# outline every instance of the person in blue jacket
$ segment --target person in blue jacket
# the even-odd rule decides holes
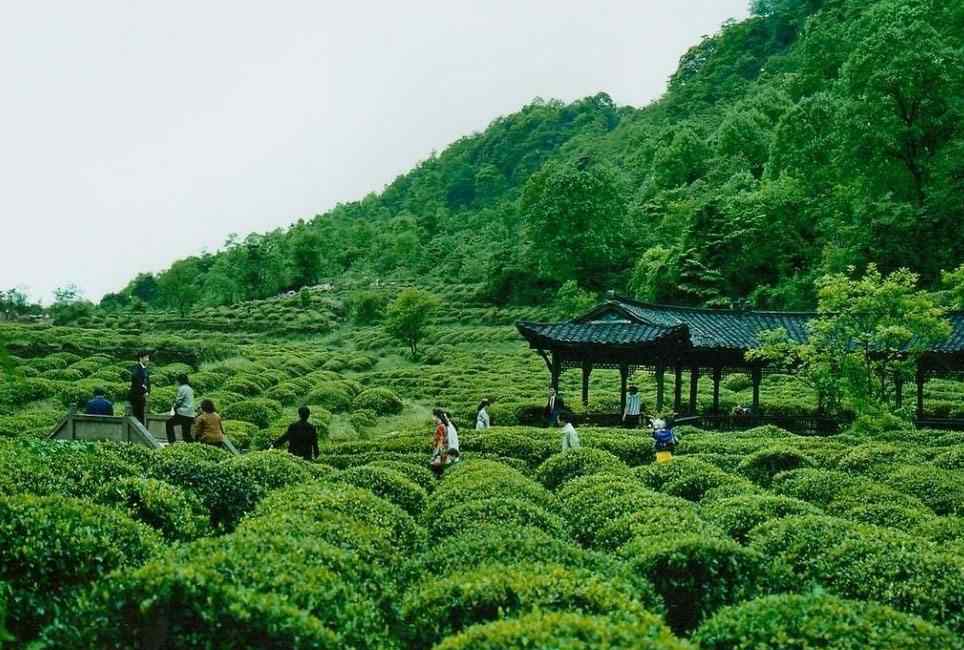
[[[94,398],[88,401],[84,411],[86,415],[114,416],[114,412],[113,403],[105,397],[105,390],[99,387],[94,390]]]

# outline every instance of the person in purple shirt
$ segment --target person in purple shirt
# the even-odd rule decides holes
[[[101,388],[95,388],[93,399],[89,400],[86,405],[85,410],[85,415],[91,415],[114,416],[113,403],[105,397],[105,391]]]

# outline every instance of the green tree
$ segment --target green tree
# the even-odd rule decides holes
[[[941,284],[942,286],[942,302],[949,310],[964,310],[964,264],[951,271],[943,271],[942,276]]]
[[[558,314],[563,318],[572,318],[580,315],[586,312],[594,306],[597,302],[596,296],[591,292],[581,289],[575,281],[569,280],[562,285],[557,292],[555,298],[554,305]]]
[[[575,280],[584,286],[600,286],[603,274],[612,269],[620,267],[624,257],[625,205],[617,173],[608,165],[594,165],[584,158],[574,162],[549,162],[526,183],[521,205],[528,248],[539,273],[544,277],[560,281]]]
[[[355,323],[361,325],[370,325],[379,322],[384,318],[389,299],[387,294],[381,291],[363,290],[352,293],[349,299],[348,307]]]
[[[424,337],[431,317],[440,304],[439,299],[427,291],[411,288],[402,291],[387,308],[385,327],[388,333],[408,345],[412,356],[416,357],[418,353],[418,344]]]
[[[158,284],[160,293],[160,300],[167,306],[177,310],[182,317],[186,316],[192,307],[199,301],[201,296],[200,273],[196,258],[189,258],[174,263],[170,268],[159,276]]]
[[[305,228],[300,228],[293,236],[290,243],[291,249],[292,280],[295,286],[309,286],[317,284],[321,276],[323,265],[323,261],[321,256],[322,242],[320,235]]]
[[[127,292],[148,305],[153,305],[158,299],[160,293],[156,277],[150,273],[141,273],[136,276],[133,281],[129,284]]]
[[[927,348],[949,336],[951,329],[943,311],[928,293],[917,289],[918,276],[904,268],[884,277],[872,263],[861,278],[835,274],[823,277],[817,282],[818,316],[809,325],[809,339],[802,344],[789,341],[785,332],[773,331],[766,333],[759,348],[748,353],[748,358],[766,360],[796,367],[818,392],[822,406],[832,411],[838,409],[843,397],[847,397],[859,412],[873,412],[894,407],[895,382],[909,378],[920,356]]]
[[[75,285],[71,284],[54,290],[55,301],[48,310],[55,325],[67,325],[92,315],[94,311],[94,305],[83,297],[83,292]]]

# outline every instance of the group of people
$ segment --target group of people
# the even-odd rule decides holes
[[[433,413],[433,418],[435,425],[432,450],[433,450],[430,466],[439,479],[444,472],[445,466],[461,460],[459,435],[449,413],[441,408],[434,408]]]
[[[222,420],[212,400],[204,398],[196,410],[194,392],[187,374],[180,374],[175,378],[176,392],[165,426],[168,444],[176,443],[176,428],[181,427],[181,437],[184,442],[197,442],[220,447],[224,446],[225,434]],[[298,410],[299,420],[291,424],[283,435],[273,442],[272,446],[278,448],[287,444],[289,452],[307,460],[316,458],[320,455],[317,430],[309,421],[310,411],[305,405]],[[147,400],[151,392],[150,353],[145,351],[138,354],[138,363],[131,369],[131,383],[128,396],[133,416],[146,427],[146,412]],[[106,398],[106,390],[96,388],[92,399],[87,402],[84,414],[114,416],[114,404]]]

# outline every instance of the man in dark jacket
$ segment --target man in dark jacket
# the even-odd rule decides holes
[[[147,366],[150,361],[150,353],[145,351],[138,354],[138,363],[131,369],[131,383],[129,397],[133,416],[146,426],[146,403],[151,390],[150,377],[150,372]]]
[[[566,408],[562,398],[553,387],[550,387],[548,399],[544,411],[544,417],[548,426],[554,426],[558,424],[559,416]]]
[[[93,398],[87,402],[85,409],[85,414],[89,415],[114,416],[113,403],[105,398],[105,390],[101,388],[95,388]]]
[[[288,452],[309,461],[318,457],[320,453],[316,428],[308,420],[311,411],[305,405],[298,409],[299,421],[290,425],[287,430],[272,446],[277,448],[288,442]]]

